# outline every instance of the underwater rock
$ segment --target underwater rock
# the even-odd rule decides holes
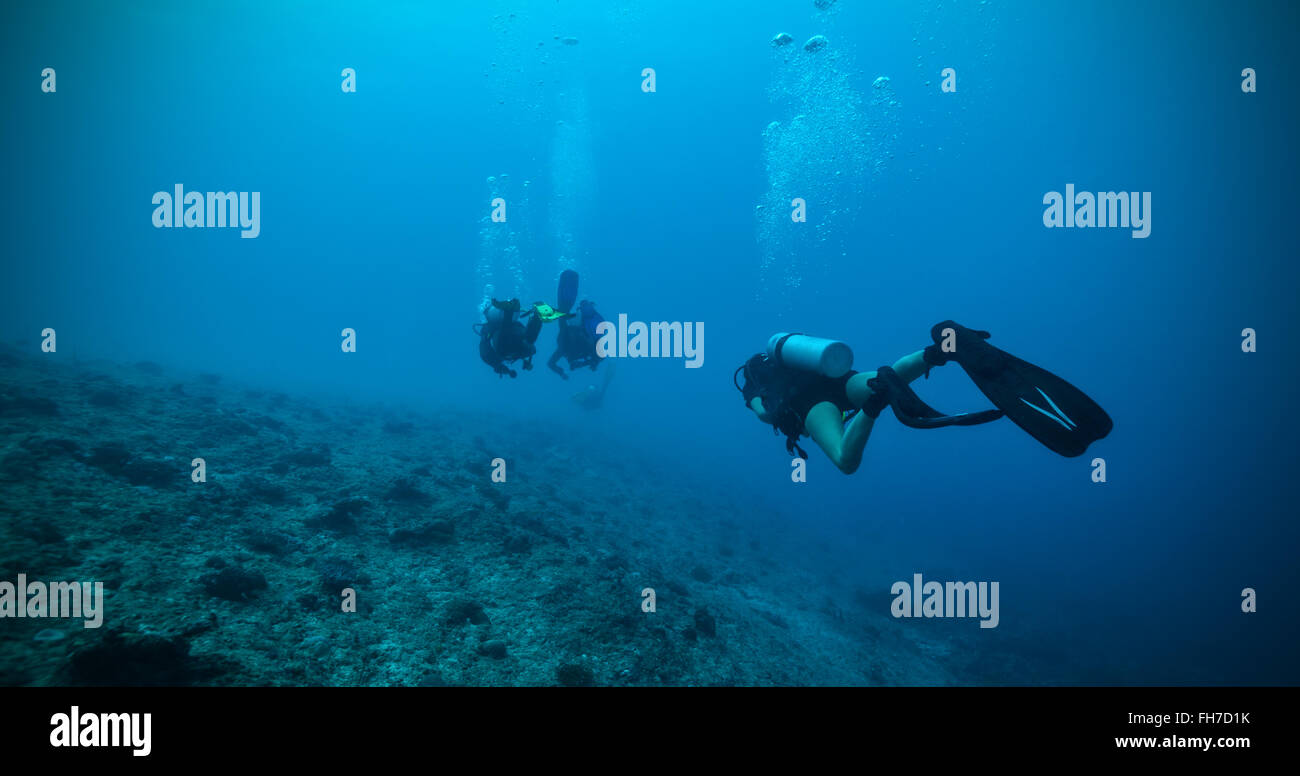
[[[98,468],[111,476],[123,478],[132,485],[161,489],[180,486],[181,474],[172,463],[154,459],[136,458],[121,442],[112,442],[94,448],[85,462],[92,467]]]
[[[189,642],[180,638],[166,638],[158,635],[124,636],[120,630],[110,630],[99,643],[76,652],[70,657],[69,674],[75,684],[118,686],[159,686],[188,684],[195,676],[189,653]]]
[[[773,47],[783,47],[791,43],[794,39],[789,33],[781,32],[772,38],[770,42]]]
[[[297,648],[300,652],[307,653],[319,658],[329,654],[332,646],[328,638],[322,635],[314,635],[304,638]]]
[[[588,667],[578,664],[566,663],[557,667],[555,672],[556,678],[561,686],[570,687],[590,687],[595,685],[594,673]]]
[[[322,579],[322,586],[327,591],[337,593],[346,588],[353,587],[360,583],[364,583],[370,580],[369,576],[359,571],[352,562],[346,559],[337,557],[327,557],[319,561],[317,567]]]
[[[65,538],[64,534],[55,526],[48,522],[25,522],[19,524],[15,530],[18,535],[32,540],[40,544],[55,544],[63,542]]]
[[[17,482],[22,482],[32,479],[40,470],[40,459],[30,453],[15,451],[5,456],[0,462],[0,473],[5,479]]]
[[[451,686],[439,671],[435,670],[431,670],[423,675],[417,682],[415,686],[422,687],[442,687]]]
[[[427,504],[432,502],[432,496],[418,489],[412,479],[403,477],[395,481],[384,496],[386,500],[414,504]]]
[[[482,491],[485,498],[496,506],[500,511],[508,511],[510,500],[510,496],[504,489],[497,487],[488,487]]]
[[[127,393],[120,389],[102,389],[91,393],[87,400],[90,404],[97,407],[106,408],[119,408],[125,405],[128,397]]]
[[[25,439],[21,444],[24,449],[36,455],[46,458],[62,455],[67,455],[78,459],[82,455],[80,446],[76,441],[57,437],[43,437],[33,436]]]
[[[695,630],[699,633],[706,636],[712,637],[716,636],[716,621],[715,617],[704,609],[696,609],[694,616]]]
[[[173,464],[161,460],[131,458],[123,468],[121,476],[133,485],[162,489],[179,486],[181,475]]]
[[[828,43],[827,37],[820,35],[815,35],[807,40],[803,46],[804,51],[813,52],[823,49]]]
[[[279,557],[286,555],[300,547],[300,543],[295,539],[285,534],[271,530],[255,529],[248,532],[245,537],[245,542],[250,549]]]
[[[349,499],[336,503],[326,515],[309,518],[306,522],[309,527],[321,527],[341,533],[354,533],[357,528],[356,517],[362,513],[370,504],[363,499]]]
[[[700,565],[696,565],[691,572],[691,576],[696,580],[702,582],[711,582],[713,578],[712,572]]]
[[[435,520],[425,525],[412,528],[400,528],[393,531],[389,534],[389,540],[393,545],[416,547],[423,547],[451,542],[454,537],[454,529],[451,523],[444,520]]]
[[[241,481],[241,492],[255,501],[275,506],[284,505],[289,501],[289,491],[282,485],[254,475],[244,477]]]
[[[513,532],[503,539],[503,548],[507,554],[519,554],[527,552],[532,548],[534,542],[531,536],[522,532]]]
[[[11,415],[32,415],[48,417],[58,415],[58,407],[51,399],[41,397],[7,396],[0,395],[0,416]]]
[[[180,638],[188,639],[214,629],[218,626],[218,619],[215,612],[210,612],[206,619],[199,619],[191,621],[183,628],[180,634]]]
[[[466,597],[458,597],[452,599],[447,606],[444,613],[445,622],[450,625],[460,626],[467,623],[475,625],[491,625],[490,619],[479,602]]]
[[[331,461],[330,450],[327,445],[322,445],[316,448],[296,451],[282,456],[279,462],[295,466],[310,467],[321,467],[330,465]]]
[[[265,590],[268,586],[265,578],[261,573],[248,571],[232,566],[227,566],[218,572],[206,574],[198,579],[208,595],[236,602],[248,602],[259,590]]]
[[[250,422],[255,425],[272,430],[279,433],[292,435],[294,433],[283,421],[264,415],[250,415]]]
[[[86,461],[88,465],[99,469],[113,476],[120,476],[131,456],[125,445],[119,442],[112,442],[93,448],[89,457]]]
[[[481,655],[495,659],[504,659],[507,655],[507,646],[504,641],[497,639],[493,639],[484,642],[479,646],[478,651]]]

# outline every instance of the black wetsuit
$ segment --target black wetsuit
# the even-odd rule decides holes
[[[816,373],[793,369],[776,364],[764,354],[755,355],[736,371],[735,379],[744,371],[745,385],[736,384],[747,406],[753,408],[752,402],[755,397],[762,400],[763,418],[786,436],[786,451],[806,459],[806,454],[797,443],[798,439],[807,434],[805,423],[808,414],[813,407],[822,402],[830,402],[843,413],[861,409],[850,402],[847,392],[847,383],[857,373],[851,370],[838,378],[829,378]]]
[[[838,378],[829,378],[819,374],[799,372],[796,377],[797,387],[789,399],[790,405],[802,423],[812,407],[823,401],[831,402],[842,412],[848,412],[859,408],[852,404],[847,394],[847,383],[858,372],[852,370]]]
[[[480,358],[502,376],[517,377],[517,373],[505,365],[523,358],[523,367],[526,371],[532,368],[531,358],[536,352],[535,342],[540,333],[543,321],[535,314],[530,316],[527,326],[515,319],[513,312],[504,315],[501,321],[484,323],[480,331]]]
[[[572,323],[568,320],[560,320],[555,351],[548,361],[548,367],[563,377],[568,377],[558,363],[562,358],[567,360],[570,371],[585,367],[594,370],[602,360],[596,351],[595,343],[588,334],[584,325]]]

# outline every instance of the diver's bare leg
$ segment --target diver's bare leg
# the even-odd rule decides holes
[[[923,351],[917,351],[897,360],[892,366],[894,370],[904,382],[911,383],[923,375],[928,367],[923,358]],[[846,386],[846,392],[851,404],[860,408],[873,393],[867,385],[868,381],[876,376],[876,372],[873,370],[868,372],[862,372],[850,378]]]

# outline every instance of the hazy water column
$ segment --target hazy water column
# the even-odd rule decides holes
[[[531,9],[510,3],[495,3],[490,26],[495,46],[493,57],[482,74],[492,91],[503,125],[518,125],[521,118],[546,122],[539,132],[528,131],[549,145],[538,148],[536,158],[544,160],[546,171],[531,170],[544,192],[532,201],[547,215],[544,230],[539,215],[523,201],[509,200],[511,222],[521,215],[527,220],[524,227],[507,231],[508,239],[487,229],[498,224],[484,223],[479,284],[491,283],[495,265],[504,277],[497,282],[498,297],[504,293],[504,281],[532,295],[552,287],[563,268],[582,270],[584,251],[580,248],[583,229],[592,215],[595,195],[593,143],[585,81],[588,66],[583,45],[570,28],[575,19],[588,29],[587,12],[575,14],[546,4]],[[613,6],[603,7],[610,18],[624,22],[634,16]],[[529,195],[512,184],[504,187],[517,198]],[[540,262],[534,254],[545,251],[550,259]]]
[[[842,232],[860,215],[869,180],[891,156],[897,130],[896,101],[888,78],[867,79],[854,70],[852,58],[827,37],[819,48],[811,38],[807,45],[796,40],[774,48],[776,71],[769,92],[776,118],[763,130],[763,156],[768,187],[756,209],[756,238],[760,254],[758,298],[768,304],[790,299],[790,292],[802,284],[812,261],[823,272],[830,261],[847,257]],[[802,197],[807,203],[806,224],[791,221],[793,199]],[[865,81],[871,85],[866,99],[854,84]]]
[[[591,217],[595,197],[594,160],[586,94],[581,88],[571,88],[558,95],[557,112],[562,118],[555,122],[550,159],[550,174],[552,195],[549,209],[551,232],[555,241],[556,259],[554,277],[564,269],[571,268],[583,273],[585,269],[581,260],[585,255],[575,234]]]
[[[518,297],[523,291],[532,262],[532,248],[534,244],[530,238],[527,216],[531,211],[529,199],[530,181],[515,182],[507,173],[487,178],[489,212],[480,219],[479,242],[479,254],[476,274],[482,294],[478,310],[482,310],[492,298],[507,299]],[[491,203],[499,197],[506,201],[506,222],[494,222],[491,217]]]

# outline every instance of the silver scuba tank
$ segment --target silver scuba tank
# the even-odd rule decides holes
[[[853,355],[850,347],[843,342],[804,335],[782,332],[772,335],[767,344],[767,356],[778,364],[804,371],[815,372],[830,378],[839,378],[851,370],[853,361]]]

